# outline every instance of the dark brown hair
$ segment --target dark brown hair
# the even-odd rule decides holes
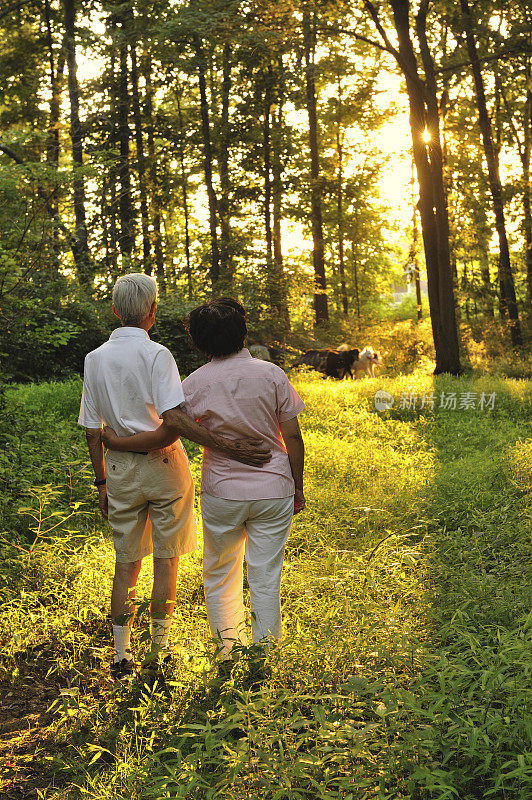
[[[191,338],[198,349],[208,355],[218,357],[230,355],[238,352],[243,348],[247,330],[244,307],[235,298],[218,298],[193,309],[189,316],[188,327]]]

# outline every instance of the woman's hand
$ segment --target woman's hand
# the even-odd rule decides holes
[[[296,487],[294,498],[294,514],[298,514],[300,512],[305,508],[306,504],[306,500],[302,489],[297,489]]]
[[[101,438],[103,445],[107,448],[112,450],[117,449],[116,445],[119,439],[114,430],[109,426],[104,426],[101,433]]]

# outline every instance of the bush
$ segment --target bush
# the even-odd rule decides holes
[[[195,349],[185,326],[186,320],[190,311],[199,304],[195,302],[186,302],[174,296],[159,299],[155,324],[150,333],[151,338],[167,347],[172,353],[177,363],[181,376],[187,375],[205,363],[205,356]]]
[[[2,370],[7,380],[23,381],[57,379],[67,377],[82,372],[84,358],[87,352],[97,347],[106,340],[117,322],[108,307],[94,303],[78,289],[61,278],[56,281],[40,288],[30,300],[12,299],[7,314],[8,321],[0,346]]]

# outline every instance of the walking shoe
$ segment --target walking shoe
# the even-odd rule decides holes
[[[266,659],[267,652],[253,645],[252,650],[248,663],[248,669],[247,673],[244,677],[244,688],[253,691],[258,691],[262,688],[263,684],[271,678],[272,674],[271,668]]]
[[[218,678],[223,681],[228,680],[231,678],[232,671],[235,664],[232,658],[221,660],[218,665]]]
[[[144,683],[151,685],[158,679],[162,683],[164,683],[164,668],[169,666],[172,660],[171,655],[168,651],[162,651],[157,654],[150,653],[142,664],[141,667],[141,678]]]
[[[111,663],[110,671],[112,679],[116,682],[128,682],[133,678],[135,671],[135,664],[133,659],[128,659],[124,658],[120,661]]]

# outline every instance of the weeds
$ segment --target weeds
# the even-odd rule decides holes
[[[311,375],[296,378],[307,405],[303,421],[308,457],[308,510],[296,519],[288,547],[283,578],[284,640],[267,658],[271,671],[257,691],[246,680],[254,652],[245,650],[231,677],[220,679],[213,662],[204,608],[199,555],[184,559],[179,573],[178,598],[170,642],[174,666],[154,686],[113,687],[106,676],[112,647],[107,612],[113,557],[106,526],[80,502],[94,502],[84,466],[81,435],[68,420],[77,403],[78,383],[23,388],[27,418],[17,437],[46,409],[59,435],[34,437],[37,454],[23,454],[23,480],[29,480],[33,463],[40,464],[32,490],[59,487],[49,505],[61,526],[37,539],[30,560],[18,549],[33,541],[20,523],[3,544],[3,603],[0,609],[1,677],[5,696],[31,698],[36,686],[44,686],[43,723],[48,738],[34,749],[33,768],[19,785],[36,787],[47,800],[112,799],[172,800],[336,798],[344,800],[478,800],[527,800],[532,790],[530,524],[532,513],[530,382],[497,378],[435,378],[420,374],[355,383],[331,383]],[[372,404],[376,387],[390,391],[497,391],[496,408],[487,412],[396,410],[377,414]],[[80,462],[68,473],[52,455],[56,446]],[[141,616],[134,631],[134,647],[141,656],[145,626]],[[29,486],[20,481],[11,494],[13,507],[18,509]],[[149,597],[151,572],[142,570],[138,597]],[[187,445],[197,475],[198,449]]]

